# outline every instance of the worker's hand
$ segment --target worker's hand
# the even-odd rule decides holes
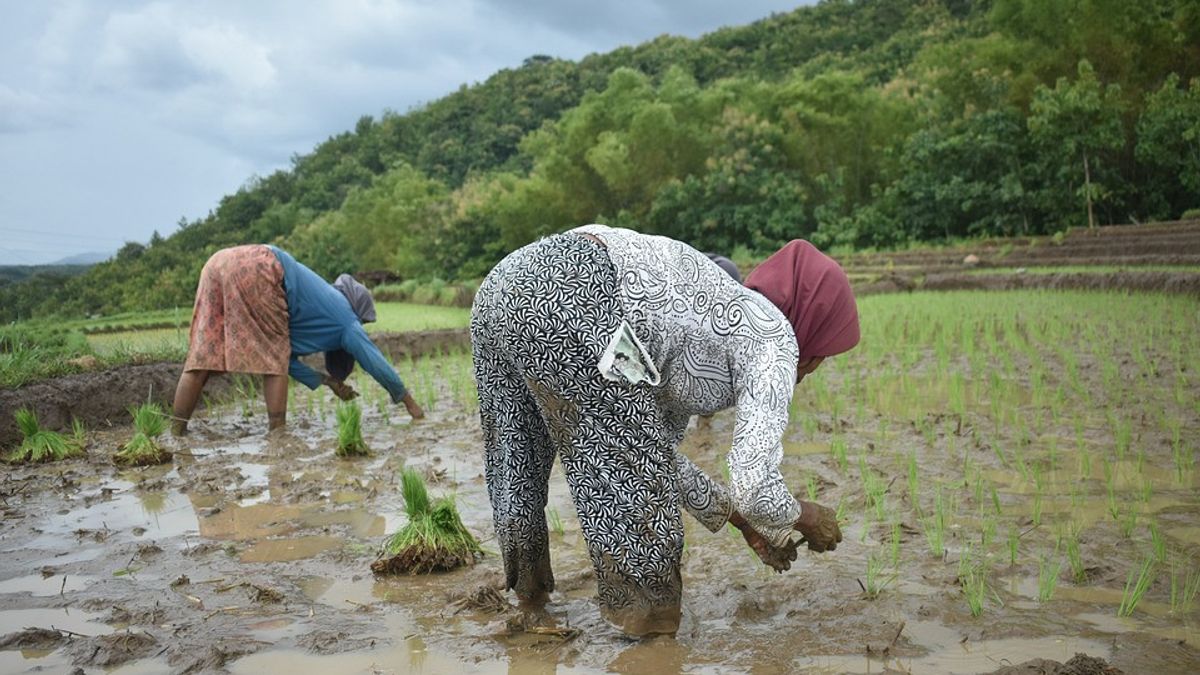
[[[322,382],[331,389],[340,400],[345,401],[349,401],[359,396],[358,393],[350,386],[341,381],[329,376],[324,376]]]
[[[842,542],[842,535],[836,519],[836,513],[831,509],[812,502],[798,500],[801,507],[801,515],[792,527],[803,535],[797,544],[807,542],[809,549],[818,552],[831,551],[836,549],[838,543]]]
[[[728,521],[739,530],[747,544],[758,556],[763,563],[778,572],[787,571],[796,559],[799,542],[794,543],[790,542],[782,547],[777,547],[771,544],[749,524],[738,512],[734,510]]]
[[[413,398],[410,393],[406,393],[402,400],[410,416],[415,420],[422,419],[425,417],[425,413],[419,404]]]

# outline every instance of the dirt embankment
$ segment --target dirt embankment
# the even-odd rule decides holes
[[[73,418],[77,418],[90,429],[129,422],[128,407],[150,400],[169,406],[183,365],[179,363],[151,364],[122,366],[107,370],[77,374],[31,384],[15,389],[0,390],[0,448],[11,448],[22,439],[12,414],[19,408],[27,407],[36,411],[42,427],[57,430],[69,429]],[[470,347],[469,333],[465,328],[405,333],[385,333],[372,336],[377,345],[394,360],[418,357],[437,352],[453,351]],[[205,395],[218,398],[229,389],[231,382],[228,377],[214,377],[206,384]]]

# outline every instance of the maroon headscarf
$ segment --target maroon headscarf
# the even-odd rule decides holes
[[[848,351],[859,342],[860,334],[856,303],[846,274],[837,263],[805,240],[793,240],[753,270],[745,282],[746,286],[762,294],[784,314],[794,329],[802,363],[813,357],[828,357]]]

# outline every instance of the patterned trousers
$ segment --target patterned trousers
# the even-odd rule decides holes
[[[616,271],[602,246],[569,232],[541,240],[511,253],[488,274],[476,297],[471,323],[474,363],[486,457],[486,479],[508,585],[524,604],[541,605],[553,589],[545,514],[549,476],[556,453],[560,457],[597,578],[599,606],[604,619],[631,636],[676,632],[679,623],[681,583],[679,565],[684,541],[674,440],[662,418],[651,387],[616,384],[601,377],[596,363],[625,316],[617,293]]]

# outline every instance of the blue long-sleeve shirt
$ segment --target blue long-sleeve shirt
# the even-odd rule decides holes
[[[407,390],[398,375],[368,336],[360,321],[343,294],[310,269],[297,261],[288,253],[274,246],[269,246],[283,267],[284,286],[287,299],[291,348],[289,375],[311,389],[319,388],[322,376],[299,360],[300,356],[339,349],[344,350],[391,395],[393,402],[400,402]]]

